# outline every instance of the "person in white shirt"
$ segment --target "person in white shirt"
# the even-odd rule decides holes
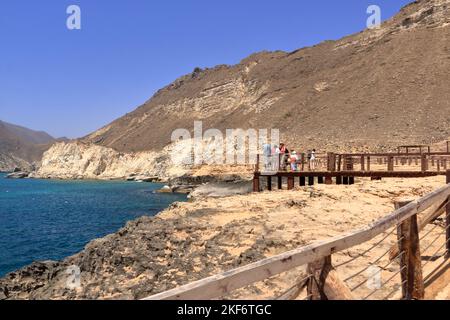
[[[316,151],[314,148],[311,152],[310,162],[310,166],[311,170],[315,170],[316,164]]]

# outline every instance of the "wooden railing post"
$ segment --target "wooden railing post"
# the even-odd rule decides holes
[[[278,155],[278,172],[282,171],[282,161],[283,157],[281,153],[279,154]]]
[[[332,261],[331,256],[327,256],[313,263],[308,264],[307,269],[308,274],[311,276],[308,281],[307,286],[307,293],[310,300],[353,300],[354,298],[350,290],[343,281],[341,281],[332,265]]]
[[[365,158],[363,154],[361,157],[361,171],[365,171]]]
[[[403,299],[408,300],[419,300],[424,299],[424,285],[422,272],[420,246],[419,231],[417,220],[417,215],[414,215],[399,224],[397,230],[399,249],[400,266],[401,270],[402,294]],[[411,201],[395,202],[395,208],[398,209],[410,203]]]
[[[255,172],[253,180],[253,192],[260,192],[260,176],[258,172]]]
[[[427,170],[427,158],[426,154],[422,154],[421,157],[421,170],[422,172],[426,172]]]
[[[369,156],[367,156],[367,171],[370,171],[371,169],[371,157]]]
[[[293,190],[294,188],[295,181],[293,176],[289,176],[287,179],[287,184],[288,184],[287,186],[288,190]]]
[[[336,157],[335,153],[331,153],[331,152],[327,154],[327,170],[332,172],[336,171]]]
[[[260,156],[258,153],[255,167],[255,172],[257,172],[257,174],[260,170],[259,166],[260,164]]]
[[[301,170],[302,172],[305,171],[305,155],[303,152],[301,155]]]
[[[388,171],[392,172],[393,170],[394,172],[394,158],[393,156],[389,156],[388,159]]]

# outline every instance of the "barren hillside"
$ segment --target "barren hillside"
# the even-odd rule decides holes
[[[44,151],[50,147],[51,143],[55,142],[55,139],[46,133],[41,131],[35,131],[19,126],[0,121],[0,171],[9,171],[17,167],[26,168],[28,169],[33,162],[40,160]]]
[[[159,150],[169,143],[172,131],[177,128],[192,129],[194,120],[203,120],[205,130],[209,128],[280,128],[282,139],[297,147],[312,147],[332,149],[385,149],[403,143],[431,143],[449,138],[450,110],[450,17],[449,0],[423,0],[414,2],[402,9],[400,13],[385,23],[377,30],[369,30],[335,41],[324,42],[316,46],[289,52],[263,52],[252,55],[233,66],[220,66],[205,70],[196,69],[192,74],[183,76],[158,92],[146,103],[137,109],[85,138],[84,141],[114,148],[119,151],[132,152],[147,150]]]

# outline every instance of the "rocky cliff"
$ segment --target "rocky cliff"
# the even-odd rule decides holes
[[[171,177],[180,176],[187,172],[182,166],[173,166],[169,148],[159,152],[149,151],[145,152],[129,153],[119,152],[111,148],[90,144],[86,144],[79,142],[65,143],[55,143],[49,150],[45,152],[42,159],[40,168],[30,176],[37,178],[80,179],[125,179],[129,178],[142,179],[156,178],[166,180]]]

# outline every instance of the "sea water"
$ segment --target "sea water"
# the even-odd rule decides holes
[[[89,241],[115,232],[122,227],[129,221],[144,215],[153,216],[175,201],[185,201],[187,196],[178,194],[158,193],[153,192],[163,186],[159,184],[116,181],[70,181],[26,179],[22,180],[16,180],[4,179],[5,175],[0,173],[0,277],[7,273],[28,265],[34,261],[59,260],[81,251]]]

